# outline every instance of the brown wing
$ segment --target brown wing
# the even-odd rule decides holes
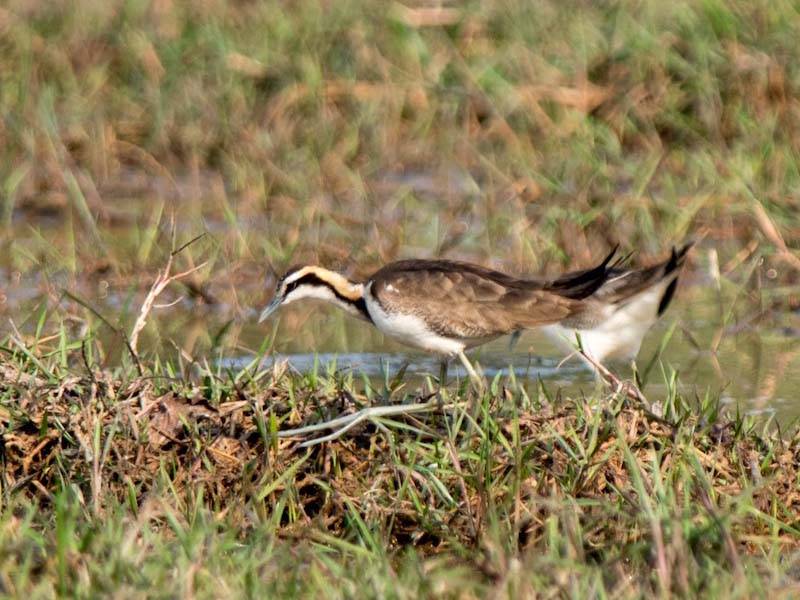
[[[421,318],[435,331],[443,335],[464,338],[481,338],[501,335],[519,329],[536,327],[563,319],[579,308],[581,302],[544,289],[546,284],[534,281],[520,280],[499,272],[468,264],[449,261],[403,261],[388,265],[372,276],[371,292],[387,311],[413,314]]]

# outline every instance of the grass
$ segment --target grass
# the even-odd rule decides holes
[[[193,381],[172,378],[170,368],[120,377],[96,370],[80,376],[52,361],[6,347],[0,398],[0,422],[3,428],[0,584],[6,594],[93,596],[103,594],[215,597],[219,595],[254,596],[269,588],[273,597],[304,595],[326,596],[423,597],[497,594],[510,597],[540,592],[575,597],[706,596],[796,595],[800,563],[799,478],[800,432],[795,428],[780,432],[750,418],[724,416],[711,398],[697,406],[676,394],[667,398],[661,419],[612,394],[583,399],[550,398],[544,388],[533,395],[512,378],[497,378],[481,403],[474,431],[460,412],[377,421],[354,429],[341,439],[303,451],[296,440],[278,440],[276,431],[352,410],[368,402],[362,390],[338,374],[295,375],[281,368],[223,374],[208,371]],[[400,380],[391,392],[373,392],[374,402],[412,401],[419,392]],[[468,394],[464,385],[451,393]]]
[[[711,355],[720,374],[740,370],[746,361],[768,364],[754,394],[790,388],[796,342],[777,358],[760,350],[762,339],[796,340],[799,266],[800,22],[795,2],[691,0],[601,3],[506,0],[460,3],[435,12],[411,3],[337,2],[7,1],[0,9],[0,591],[7,596],[249,596],[502,597],[797,596],[799,573],[798,427],[727,412],[717,392],[685,398],[668,360],[646,369],[649,382],[663,379],[665,414],[659,419],[615,394],[566,395],[553,387],[500,376],[480,404],[474,432],[459,411],[375,422],[354,429],[341,439],[306,451],[275,433],[374,404],[415,401],[428,390],[411,377],[389,372],[380,386],[357,373],[260,371],[260,359],[275,349],[371,349],[372,332],[349,330],[343,317],[287,311],[279,328],[254,328],[255,311],[277,275],[294,262],[317,262],[359,278],[396,257],[444,256],[477,261],[515,273],[556,272],[590,264],[617,242],[640,263],[691,236],[699,241],[685,280],[707,287],[716,330],[698,329],[695,302],[673,311],[693,353]],[[141,335],[131,336],[151,286],[172,256],[171,274],[189,272],[153,299]],[[220,357],[253,357],[250,366],[227,370]],[[724,343],[743,331],[753,336],[731,353]],[[466,400],[466,389],[450,386],[454,400]]]

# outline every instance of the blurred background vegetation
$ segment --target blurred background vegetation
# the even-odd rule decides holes
[[[482,262],[520,274],[587,265],[617,242],[640,263],[691,236],[699,240],[694,279],[737,288],[777,285],[781,307],[797,308],[800,183],[797,158],[800,147],[800,17],[795,1],[606,2],[498,0],[439,5],[344,1],[253,2],[134,0],[113,2],[8,0],[0,10],[0,315],[34,318],[43,301],[77,321],[94,318],[82,305],[62,296],[65,289],[128,324],[131,302],[146,289],[172,249],[202,232],[209,234],[180,255],[181,268],[206,264],[173,293],[194,313],[210,305],[220,322],[250,320],[275,279],[291,263],[316,262],[362,277],[386,261],[401,257],[445,256]]]
[[[766,313],[780,316],[773,324],[796,340],[800,233],[800,43],[800,16],[795,1],[604,2],[504,0],[437,5],[422,3],[127,0],[114,2],[9,0],[0,7],[0,311],[0,331],[42,334],[67,324],[76,338],[93,339],[93,359],[109,367],[128,354],[106,324],[130,329],[142,298],[172,250],[198,235],[207,234],[176,257],[176,270],[202,267],[159,299],[177,306],[154,312],[143,347],[198,358],[221,345],[240,353],[259,348],[270,329],[251,325],[279,273],[293,263],[316,262],[358,278],[395,258],[441,256],[477,261],[521,275],[589,265],[616,243],[643,263],[690,237],[700,241],[684,280],[717,289],[714,317],[680,309],[697,323],[715,320],[721,329],[691,343],[691,350],[716,350],[726,335],[763,322]],[[369,350],[377,332],[346,326],[344,316],[304,310],[286,312],[278,350]],[[797,352],[749,358],[748,373],[764,362],[781,366],[769,376],[772,390]],[[710,367],[726,386],[723,366]]]
[[[139,238],[120,245],[113,228],[126,225],[143,233],[162,210],[175,211],[188,229],[205,219],[234,221],[217,236],[228,257],[265,259],[277,266],[295,258],[378,263],[418,247],[431,254],[459,247],[460,253],[506,257],[511,266],[535,268],[550,255],[590,258],[601,242],[618,242],[653,253],[705,225],[713,238],[752,239],[756,228],[751,215],[753,201],[761,203],[789,240],[797,241],[800,55],[797,8],[793,2],[475,2],[442,9],[362,2],[177,2],[170,0],[111,2],[11,2],[0,11],[3,217],[7,240],[38,216],[73,220],[73,232],[93,234],[121,273],[148,263]],[[43,248],[6,253],[6,266],[28,270]],[[76,251],[101,253],[84,245]]]

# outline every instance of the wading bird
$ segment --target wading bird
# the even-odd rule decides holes
[[[351,282],[340,274],[318,266],[293,267],[279,281],[274,297],[261,314],[259,321],[263,321],[279,307],[306,298],[321,299],[336,305],[354,315],[369,321],[385,334],[407,345],[437,354],[442,358],[441,385],[448,358],[458,356],[475,384],[483,384],[463,352],[508,333],[563,322],[572,323],[595,322],[592,314],[601,308],[598,304],[587,299],[607,282],[614,250],[595,268],[566,275],[555,280],[521,279],[473,264],[446,260],[407,260],[389,263],[363,282]]]
[[[279,281],[273,299],[261,313],[259,321],[263,321],[282,305],[308,298],[325,300],[373,324],[384,333],[408,345],[437,354],[442,358],[439,384],[444,385],[447,359],[458,355],[478,390],[484,385],[463,352],[505,334],[542,327],[552,336],[571,347],[579,334],[585,359],[600,374],[603,359],[618,356],[634,356],[638,351],[645,333],[667,307],[673,297],[680,268],[691,245],[687,244],[663,262],[643,269],[623,269],[624,259],[612,262],[616,249],[594,268],[568,273],[554,280],[517,278],[473,264],[444,260],[408,260],[391,263],[380,269],[364,282],[354,282],[337,273],[318,266],[303,266],[290,269]],[[435,409],[437,403],[430,402],[405,406],[374,406],[326,422],[280,432],[279,437],[292,437],[337,428],[334,433],[304,442],[301,447],[335,439],[360,422],[368,419]]]

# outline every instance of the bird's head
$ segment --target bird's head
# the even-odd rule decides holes
[[[281,306],[305,298],[314,298],[323,300],[340,305],[345,310],[359,312],[355,305],[363,299],[363,284],[351,282],[338,273],[316,266],[301,266],[292,268],[283,275],[277,285],[273,298],[260,315],[259,322],[264,321]]]

